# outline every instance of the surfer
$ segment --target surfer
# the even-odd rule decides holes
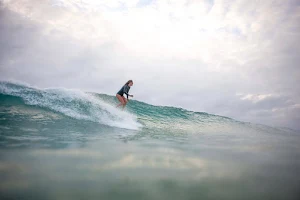
[[[122,105],[123,106],[123,110],[126,105],[128,101],[128,97],[131,96],[129,97],[133,97],[133,95],[129,95],[128,93],[130,89],[130,88],[133,84],[133,82],[134,81],[131,80],[127,81],[123,87],[117,92],[116,96],[117,98],[120,102],[121,103],[116,106],[118,107]],[[125,92],[126,96],[127,94],[127,99],[123,96]]]

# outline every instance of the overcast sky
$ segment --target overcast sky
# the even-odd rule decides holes
[[[134,79],[134,86],[130,89],[135,99],[157,105],[179,106],[191,110],[227,116],[235,119],[274,126],[284,126],[300,130],[300,0],[178,0],[16,0],[0,0],[0,79],[22,81],[40,87],[56,87],[77,88],[83,90],[114,95],[128,79]]]

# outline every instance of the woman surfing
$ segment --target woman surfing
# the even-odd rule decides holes
[[[134,81],[131,80],[127,81],[123,87],[117,92],[116,96],[117,98],[120,102],[121,103],[116,106],[118,107],[122,105],[123,108],[123,110],[126,105],[128,101],[128,97],[131,96],[129,97],[133,97],[133,95],[129,95],[128,93],[130,89],[130,88],[133,84],[133,82]],[[122,95],[126,94],[127,95],[127,99]]]

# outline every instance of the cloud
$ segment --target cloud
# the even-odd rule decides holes
[[[43,87],[52,87],[59,86],[75,88],[103,93],[114,94],[128,78],[136,82],[132,91],[138,99],[149,103],[178,106],[193,110],[221,114],[238,119],[255,122],[263,122],[270,125],[288,126],[299,129],[297,113],[300,100],[300,92],[298,85],[300,79],[299,58],[300,50],[299,44],[300,36],[300,6],[297,0],[282,1],[278,0],[268,0],[259,2],[241,0],[189,1],[185,0],[171,1],[164,0],[150,1],[137,1],[55,0],[24,0],[16,1],[6,0],[1,2],[0,40],[1,44],[0,55],[0,78],[20,80]]]
[[[256,103],[264,101],[264,100],[276,97],[276,95],[272,94],[247,94],[245,95],[241,94],[237,94],[237,96],[241,96],[241,98],[239,99],[243,100],[247,100],[253,102],[251,103]]]

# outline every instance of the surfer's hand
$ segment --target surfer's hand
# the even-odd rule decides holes
[[[128,95],[131,97],[133,97],[133,95]]]

